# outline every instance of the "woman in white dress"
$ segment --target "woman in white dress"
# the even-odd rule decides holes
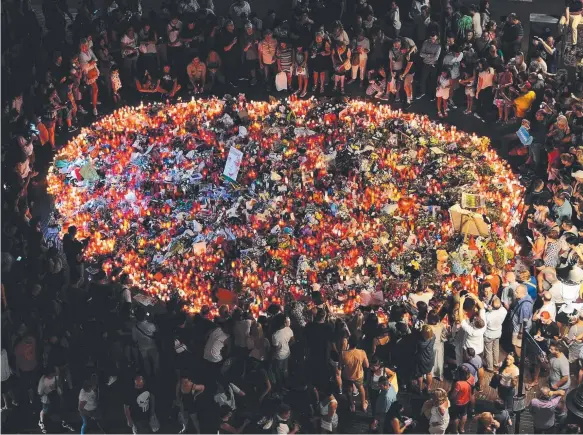
[[[436,338],[434,345],[435,357],[435,361],[433,369],[433,376],[436,378],[442,379],[444,374],[444,363],[445,355],[444,344],[448,338],[447,327],[440,321],[438,313],[433,311],[428,314],[428,325],[433,329],[433,333]]]

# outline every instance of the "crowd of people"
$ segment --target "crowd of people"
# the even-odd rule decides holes
[[[134,433],[157,431],[161,425],[181,432],[262,433],[335,432],[358,410],[369,415],[369,431],[392,432],[464,433],[470,418],[477,419],[480,433],[506,433],[514,423],[519,376],[525,376],[525,388],[539,391],[529,405],[536,431],[577,433],[580,429],[566,420],[565,393],[583,380],[583,312],[576,306],[583,280],[581,240],[583,229],[583,86],[560,71],[557,44],[565,34],[572,39],[583,9],[582,0],[569,0],[560,33],[533,34],[527,44],[521,22],[511,13],[502,24],[491,13],[488,0],[469,6],[453,0],[443,9],[424,0],[382,2],[295,0],[289,21],[271,11],[259,18],[246,0],[235,0],[226,16],[215,16],[212,0],[164,1],[159,10],[144,15],[139,1],[110,1],[104,11],[85,0],[73,18],[65,1],[44,0],[45,32],[27,0],[3,4],[2,49],[3,110],[2,147],[3,174],[2,265],[2,409],[28,406],[39,410],[39,428],[45,433],[56,418],[64,430],[75,430],[66,418],[66,398],[74,397],[82,422],[81,433],[92,428],[106,431],[117,417],[101,412],[109,392],[121,385],[124,406],[117,411]],[[47,239],[46,224],[32,215],[53,151],[69,135],[107,109],[132,101],[180,98],[196,94],[234,92],[243,84],[293,92],[300,96],[364,91],[368,97],[408,106],[415,98],[435,100],[439,118],[465,104],[464,114],[483,120],[516,125],[516,131],[501,142],[499,152],[515,163],[529,184],[524,217],[515,231],[524,248],[514,270],[497,270],[483,265],[479,293],[474,294],[454,280],[446,300],[422,283],[406,302],[389,307],[361,307],[348,317],[335,317],[319,292],[286,306],[272,305],[266,314],[254,319],[247,305],[219,307],[218,315],[208,306],[193,317],[185,315],[179,300],[170,300],[161,313],[136,303],[124,281],[111,281],[104,272],[84,267],[84,242],[76,239],[74,226],[62,240]],[[476,414],[476,393],[486,388],[498,390],[497,408]],[[403,391],[424,397],[422,412],[404,411]],[[435,387],[433,379],[452,380],[450,391]],[[527,373],[519,373],[518,361],[524,351],[527,355]],[[523,349],[523,336],[532,337]]]

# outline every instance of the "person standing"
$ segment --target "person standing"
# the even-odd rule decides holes
[[[352,42],[352,74],[350,79],[347,84],[351,84],[356,80],[358,71],[359,72],[360,84],[360,88],[364,87],[365,74],[367,70],[367,64],[368,54],[370,50],[370,44],[369,40],[365,35],[364,29],[360,29]]]
[[[467,420],[468,408],[471,402],[472,392],[471,374],[468,369],[468,368],[462,365],[458,369],[458,377],[452,387],[451,396],[452,402],[451,409],[453,420],[453,429],[458,433],[465,433],[465,424]]]
[[[335,348],[334,339],[334,330],[331,324],[325,321],[326,313],[323,308],[318,308],[312,322],[308,323],[305,328],[305,334],[308,350],[307,366],[310,367],[310,371],[312,375],[312,383],[317,386],[325,386],[331,375],[330,362],[330,355],[333,348]]]
[[[565,14],[561,18],[559,22],[559,26],[564,29],[568,25],[571,29],[571,42],[574,47],[577,43],[578,31],[578,25],[580,24],[583,11],[583,1],[579,0],[567,0],[566,5]]]
[[[371,424],[371,430],[375,430],[378,428],[385,428],[387,423],[387,414],[393,405],[397,400],[397,394],[386,376],[381,376],[378,381],[379,390],[379,394],[376,399],[373,411],[374,418]]]
[[[42,433],[46,434],[45,418],[50,414],[56,414],[60,416],[59,408],[61,402],[62,390],[59,385],[55,370],[49,367],[45,375],[40,378],[37,391],[42,405],[38,425],[42,432]],[[65,420],[61,419],[61,425],[63,428],[73,432],[74,430]]]
[[[444,434],[449,425],[450,421],[449,409],[451,405],[445,390],[439,388],[433,391],[433,396],[431,400],[432,404],[430,411],[429,424],[429,433],[434,434]]]
[[[503,364],[499,370],[500,378],[498,389],[498,394],[504,408],[505,409],[511,411],[513,410],[513,399],[516,392],[516,388],[518,384],[519,369],[515,364],[515,358],[513,353],[509,353],[506,358]]]
[[[556,410],[565,394],[565,390],[558,390],[554,391],[546,387],[542,387],[539,396],[531,401],[529,408],[530,413],[533,417],[533,427],[535,433],[554,433],[555,419]]]
[[[146,313],[144,309],[138,309],[136,312],[136,318],[137,322],[132,329],[132,340],[136,345],[140,353],[146,374],[149,376],[158,373],[160,365],[160,359],[158,349],[156,344],[155,335],[157,332],[157,328],[155,324],[146,319]]]
[[[437,83],[437,65],[441,52],[441,46],[436,33],[432,33],[429,38],[423,42],[420,52],[420,56],[423,61],[420,90],[420,94],[417,99],[424,97],[427,91],[427,83]],[[433,99],[433,94],[431,94],[431,99]]]
[[[441,380],[444,374],[445,344],[448,338],[448,334],[446,325],[440,321],[439,316],[435,311],[431,311],[428,315],[428,325],[432,328],[435,339],[434,351],[435,353],[435,361],[432,374],[434,378]]]
[[[245,29],[242,38],[242,43],[244,55],[245,67],[251,79],[251,86],[255,86],[257,83],[257,72],[259,65],[258,61],[259,57],[258,44],[259,46],[259,36],[257,31],[255,30],[250,20],[245,23]]]
[[[84,381],[83,386],[79,394],[78,403],[78,408],[82,421],[81,434],[85,434],[87,430],[90,420],[94,420],[101,431],[105,434],[105,432],[102,426],[102,416],[101,411],[98,406],[97,389],[96,383],[93,379]]]
[[[549,363],[550,364],[549,373],[549,383],[550,389],[554,391],[561,390],[568,391],[570,386],[570,371],[569,362],[567,358],[560,349],[558,342],[554,340],[552,340],[549,347],[549,351],[551,356]]]
[[[433,377],[433,368],[435,364],[435,344],[436,338],[433,333],[433,329],[428,325],[423,325],[420,332],[420,335],[417,341],[415,351],[415,376],[417,380],[418,387],[420,392],[428,392],[431,388]],[[424,378],[425,378],[427,385],[425,389],[423,388]]]
[[[484,357],[486,370],[492,372],[498,368],[500,359],[499,354],[499,345],[502,332],[502,326],[507,314],[506,308],[502,306],[502,304],[499,298],[495,297],[492,302],[492,306],[491,310],[487,311],[485,315],[486,321],[486,330],[484,334]]]
[[[489,112],[493,99],[493,84],[495,76],[495,70],[490,67],[486,59],[482,58],[478,62],[476,69],[478,80],[475,97],[478,102],[474,116],[484,122],[485,122],[485,118]]]
[[[229,354],[231,346],[231,337],[228,331],[228,327],[227,322],[223,319],[218,319],[215,327],[210,333],[204,347],[203,357],[208,367],[208,373],[209,377],[208,382],[204,385],[213,385],[219,380],[220,370],[225,357]]]
[[[271,342],[273,351],[272,368],[278,389],[285,387],[288,379],[288,364],[291,353],[290,349],[290,345],[294,340],[294,334],[290,326],[289,318],[282,314],[278,314],[273,320],[272,326],[275,331],[272,336]]]
[[[362,400],[362,409],[365,413],[368,407],[368,403],[366,399],[366,393],[364,387],[364,369],[369,367],[369,362],[366,354],[362,349],[356,349],[357,341],[353,335],[348,339],[347,348],[343,350],[341,358],[342,362],[342,378],[348,386],[356,385]],[[353,413],[355,410],[355,406],[353,394],[349,394],[350,408]]]
[[[533,302],[529,295],[528,295],[526,286],[520,284],[515,291],[515,304],[510,313],[510,317],[513,329],[512,337],[512,341],[517,357],[520,357],[521,353],[523,328],[523,323],[526,319],[527,323],[526,328],[530,328],[532,320],[533,306]]]
[[[317,32],[315,38],[310,47],[310,53],[309,68],[313,75],[313,86],[312,91],[316,92],[319,82],[319,91],[322,95],[324,92],[326,77],[326,72],[330,70],[331,66],[331,56],[332,50],[330,41],[323,32]]]
[[[397,1],[393,0],[391,3],[391,7],[386,16],[387,26],[388,24],[389,36],[392,38],[398,38],[400,34],[400,30],[402,25],[400,18],[400,10]]]
[[[259,60],[260,68],[263,74],[267,89],[271,89],[272,85],[271,81],[275,78],[277,71],[276,52],[278,44],[277,40],[273,36],[273,30],[267,29],[264,34],[264,39],[259,44]]]
[[[339,418],[337,412],[338,402],[333,394],[336,387],[333,382],[329,382],[326,388],[320,391],[319,392],[319,401],[318,403],[320,419],[320,427],[321,433],[336,433],[337,431]]]
[[[150,422],[155,416],[155,396],[146,385],[142,376],[138,375],[134,379],[133,385],[126,391],[124,401],[124,412],[127,424],[132,430],[134,434],[146,433],[150,433]]]
[[[236,33],[234,24],[232,20],[227,20],[224,28],[220,36],[219,46],[224,69],[223,70],[228,83],[231,86],[235,86],[235,83],[240,67],[241,56],[240,47]],[[274,54],[275,52],[275,46],[274,48]]]
[[[502,30],[502,36],[501,40],[502,44],[502,51],[506,59],[510,59],[516,56],[520,49],[521,42],[524,35],[524,29],[515,12],[508,15],[508,16]]]

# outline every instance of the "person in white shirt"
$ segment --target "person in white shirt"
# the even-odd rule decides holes
[[[408,301],[414,308],[420,300],[421,301],[429,305],[429,301],[433,298],[434,292],[430,288],[426,288],[419,286],[416,292],[409,294]]]
[[[203,357],[205,360],[213,364],[222,363],[224,359],[224,355],[227,354],[230,346],[230,336],[226,331],[226,321],[220,322],[218,327],[211,331],[204,348]]]
[[[279,314],[273,318],[273,327],[277,331],[273,333],[271,342],[273,350],[272,367],[278,389],[279,388],[284,387],[288,376],[288,361],[291,353],[289,345],[293,342],[294,338],[293,332],[289,326],[291,321],[284,314]]]
[[[222,382],[217,385],[217,390],[214,396],[214,400],[218,405],[220,407],[227,404],[233,413],[236,409],[236,405],[235,394],[242,397],[246,394],[238,386],[233,383],[227,382]]]
[[[60,416],[58,412],[58,399],[55,403],[55,393],[58,395],[59,401],[62,395],[62,390],[59,386],[58,380],[54,368],[48,368],[46,374],[42,376],[39,382],[37,391],[41,401],[42,407],[38,424],[42,433],[46,434],[47,432],[45,425],[45,418],[49,414],[56,414]],[[73,432],[74,430],[65,420],[61,420],[61,424],[63,428]]]
[[[14,393],[13,389],[9,386],[10,382],[7,382],[11,376],[12,376],[13,372],[10,366],[7,351],[3,348],[1,352],[1,360],[0,367],[2,387],[2,395],[3,403],[2,408],[3,410],[8,409],[8,403],[7,396],[10,396],[11,402],[13,406],[19,406]]]
[[[479,11],[477,5],[471,5],[470,8],[470,12],[472,17],[472,21],[473,25],[474,35],[476,39],[481,37],[483,32],[481,20],[481,16]]]
[[[555,321],[556,319],[557,310],[550,291],[545,291],[542,298],[543,300],[543,306],[533,314],[533,319],[534,321],[538,320],[543,312],[548,312],[552,321]]]
[[[85,434],[90,420],[95,420],[98,427],[105,434],[101,424],[102,420],[102,416],[98,406],[96,383],[94,380],[86,380],[83,384],[83,386],[79,394],[79,403],[78,407],[82,420],[81,434]]]
[[[251,319],[247,317],[245,313],[243,313],[241,309],[237,308],[233,312],[233,325],[234,345],[236,350],[245,353],[247,350],[247,341],[249,337],[252,323],[253,323]]]
[[[474,348],[476,355],[481,355],[484,350],[484,334],[486,330],[485,317],[485,309],[483,303],[473,293],[469,293],[460,299],[460,310],[461,328],[464,333],[464,338],[462,347],[463,349]],[[474,317],[471,322],[468,321],[463,310],[463,306],[466,299],[470,298],[473,299],[478,307],[479,311],[479,315]]]
[[[486,330],[484,334],[484,357],[486,370],[493,371],[499,367],[499,343],[502,332],[502,325],[506,316],[508,311],[502,304],[499,298],[495,297],[492,302],[492,310],[485,313],[486,326]]]
[[[210,380],[219,381],[220,373],[224,359],[229,354],[231,347],[231,337],[228,331],[228,327],[226,319],[220,317],[217,321],[218,327],[211,331],[204,348],[203,357],[207,364],[207,368]]]

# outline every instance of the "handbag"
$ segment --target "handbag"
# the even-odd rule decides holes
[[[87,71],[86,75],[85,80],[87,84],[91,84],[95,82],[98,79],[99,75],[99,71],[97,67],[94,67]]]
[[[501,374],[497,373],[495,373],[492,377],[489,383],[489,386],[494,389],[496,389],[499,387],[501,378],[502,377]]]
[[[275,84],[277,91],[287,90],[287,77],[286,73],[282,71],[277,74],[275,78]]]

